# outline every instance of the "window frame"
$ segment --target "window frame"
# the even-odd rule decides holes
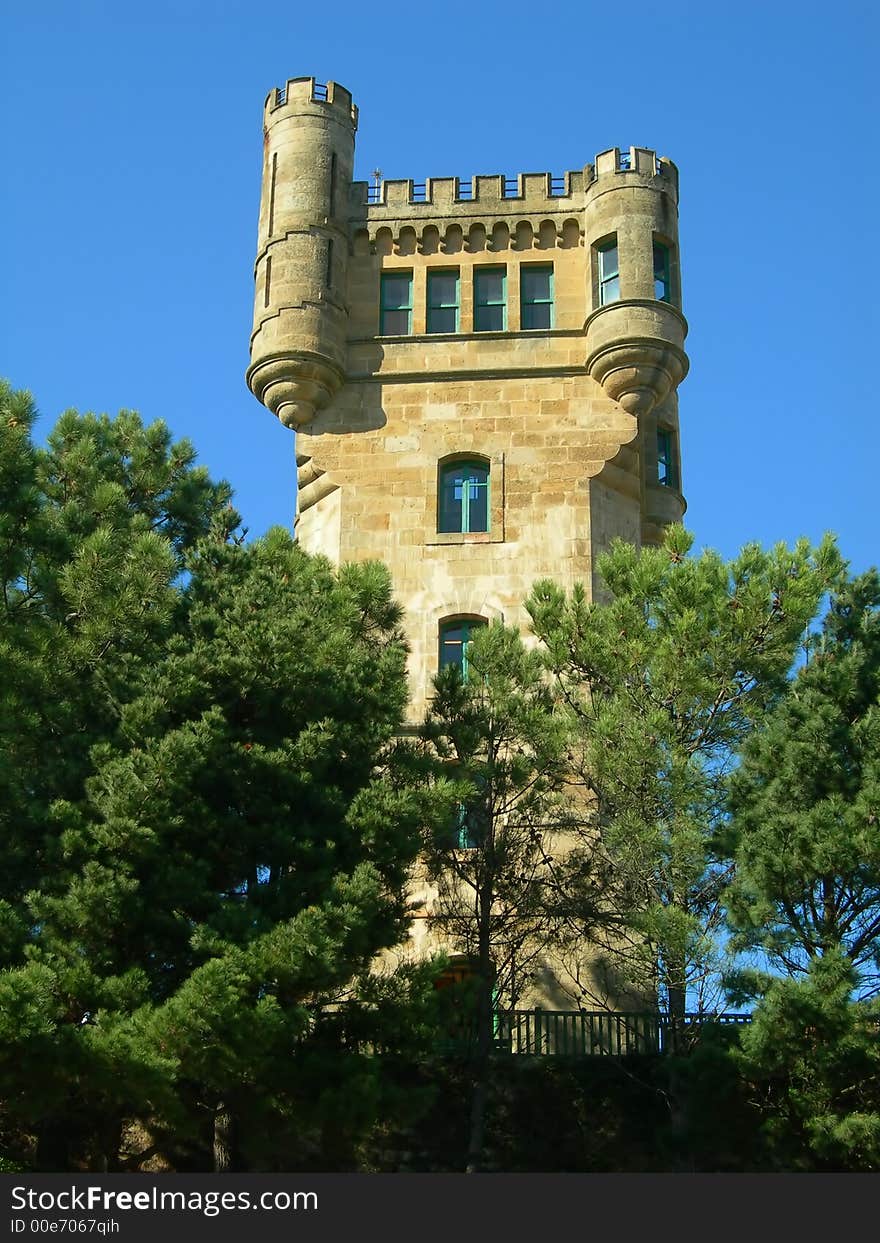
[[[437,513],[437,534],[489,534],[492,526],[492,513],[491,462],[486,457],[458,457],[442,460],[438,464]],[[461,523],[459,527],[448,528],[443,526],[444,502],[444,489],[448,477],[458,471],[464,472],[469,469],[475,469],[485,473],[485,502],[486,524],[481,528],[475,528],[470,523],[470,486],[463,488],[461,504]],[[476,482],[478,487],[483,486],[482,482],[468,479],[466,483]]]
[[[599,307],[609,305],[620,300],[620,259],[617,233],[596,244],[595,248],[597,259],[597,294]],[[615,258],[615,269],[611,272],[606,272],[604,266],[604,257],[614,252]],[[615,284],[615,291],[613,296],[606,296],[607,289]]]
[[[652,247],[653,282],[655,299],[662,302],[673,303],[672,278],[672,247],[660,238],[654,237]],[[658,295],[658,283],[662,284],[664,291],[662,295]],[[660,271],[658,276],[658,254],[661,258]]]
[[[380,320],[379,327],[381,336],[407,336],[412,335],[413,325],[413,288],[414,282],[412,270],[391,268],[380,273],[380,296],[379,300]],[[408,284],[408,306],[386,306],[385,290],[390,280],[399,280],[406,277]],[[385,318],[387,314],[398,314],[405,311],[407,315],[407,328],[405,332],[393,331],[387,331]]]
[[[456,816],[455,829],[456,849],[463,850],[478,850],[484,845],[486,838],[486,817],[484,808],[480,808],[478,802],[461,802],[456,805]],[[480,825],[481,811],[483,823]]]
[[[554,265],[550,263],[532,263],[520,265],[520,326],[522,330],[531,331],[549,331],[554,327],[555,319],[555,282]],[[523,277],[524,272],[547,272],[549,276],[549,296],[545,298],[526,298]],[[534,306],[549,306],[548,324],[536,327],[525,325],[526,309]]]
[[[675,431],[671,428],[663,426],[658,426],[657,433],[657,481],[659,486],[668,488],[674,491],[680,490]]]
[[[487,619],[473,615],[456,615],[443,619],[438,626],[438,673],[451,665],[455,665],[459,671],[462,681],[466,681],[469,673],[467,657],[467,649],[472,639],[473,632],[479,628],[488,625]],[[464,633],[461,642],[461,655],[459,661],[449,660],[443,662],[443,655],[446,634],[455,629],[461,629]]]
[[[457,333],[460,328],[461,298],[461,280],[459,268],[438,268],[427,268],[426,279],[426,316],[425,329],[427,334]],[[432,284],[438,276],[455,277],[455,299],[453,303],[445,303],[438,301],[432,301]],[[447,328],[431,327],[432,312],[445,311],[454,310],[454,326],[451,330]]]
[[[508,277],[506,265],[478,265],[473,268],[473,332],[502,332],[507,331],[508,318],[507,306],[508,292]],[[482,279],[493,274],[500,274],[502,279],[502,289],[500,301],[481,301],[478,296],[479,284]],[[501,326],[480,326],[479,322],[480,312],[497,306],[501,306]]]

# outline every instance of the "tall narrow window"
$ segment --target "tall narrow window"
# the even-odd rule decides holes
[[[520,270],[521,329],[548,329],[552,327],[553,315],[553,265],[524,265]]]
[[[454,333],[458,331],[459,323],[459,270],[429,270],[427,277],[427,318],[426,325],[428,333]]]
[[[671,301],[670,250],[668,246],[661,242],[654,240],[653,248],[654,295],[656,299],[667,302]]]
[[[407,335],[411,333],[412,317],[412,272],[387,272],[381,274],[380,331],[381,335]]]
[[[600,307],[620,299],[619,274],[619,264],[617,240],[616,236],[597,247],[599,303]]]
[[[675,451],[674,435],[669,429],[659,428],[657,436],[658,475],[658,484],[677,489],[678,485],[678,475]]]
[[[277,152],[275,152],[272,159],[269,201],[268,235],[271,237],[274,231],[274,216],[277,170]]]
[[[336,216],[335,206],[337,182],[337,156],[334,151],[331,156],[329,179],[329,212],[330,216]]]
[[[506,327],[506,269],[502,267],[479,267],[474,270],[474,331],[504,331]]]
[[[480,627],[486,625],[485,620],[477,618],[458,618],[443,623],[440,628],[439,639],[439,666],[441,670],[449,666],[454,666],[458,668],[463,679],[467,679],[469,671],[467,652],[474,632]]]
[[[486,462],[466,461],[457,461],[440,466],[439,482],[438,532],[488,532],[490,519],[489,466]]]
[[[333,255],[333,239],[327,239],[325,279],[325,287],[329,289],[332,287]]]

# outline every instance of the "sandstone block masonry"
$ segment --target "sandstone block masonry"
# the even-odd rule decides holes
[[[551,576],[567,587],[581,580],[595,590],[595,556],[615,535],[637,543],[657,541],[665,525],[683,516],[676,388],[686,373],[677,227],[678,177],[675,165],[644,148],[606,150],[584,168],[555,179],[544,173],[368,183],[352,181],[357,112],[348,90],[301,77],[270,93],[265,105],[263,174],[249,387],[297,436],[297,534],[304,547],[339,561],[378,558],[390,566],[411,644],[412,716],[420,720],[439,663],[465,660],[469,628],[497,617],[526,628],[522,602],[536,579]]]

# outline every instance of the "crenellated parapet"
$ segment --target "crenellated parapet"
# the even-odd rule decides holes
[[[555,175],[548,172],[386,180],[373,184],[353,180],[354,138],[359,114],[349,91],[336,83],[297,76],[269,93],[264,106],[264,166],[255,278],[254,326],[248,382],[254,394],[289,427],[304,427],[344,387],[348,370],[349,337],[360,342],[377,333],[380,270],[386,265],[412,271],[416,300],[409,334],[425,333],[424,280],[420,265],[447,262],[463,272],[496,255],[510,273],[511,298],[519,299],[518,265],[552,262],[561,282],[554,327],[571,334],[584,325],[583,370],[631,415],[648,414],[674,390],[689,366],[683,348],[687,327],[680,310],[677,209],[678,175],[675,165],[648,147],[608,148],[582,169]],[[473,323],[471,277],[462,278],[461,323]],[[574,264],[580,264],[586,281],[580,308],[572,291]],[[614,254],[614,290],[598,269]],[[667,264],[665,289],[658,293],[657,253]],[[455,342],[447,347],[450,368],[457,357]],[[518,306],[504,329],[519,325]]]
[[[264,119],[267,123],[281,109],[294,111],[317,104],[330,117],[337,113],[340,123],[357,128],[358,111],[352,100],[351,92],[336,82],[320,83],[313,77],[289,78],[283,87],[275,88],[267,95],[264,106]]]
[[[592,189],[595,183],[608,177],[623,175],[624,184],[653,183],[656,178],[656,186],[673,195],[676,203],[678,199],[678,170],[674,163],[667,158],[658,156],[652,149],[633,146],[627,149],[613,147],[597,155],[594,163],[585,169],[586,186]]]
[[[567,172],[558,178],[545,173],[523,173],[511,179],[500,174],[475,176],[466,180],[453,177],[429,178],[422,184],[409,179],[386,180],[373,187],[364,182],[353,183],[351,201],[351,226],[355,239],[366,239],[373,248],[389,237],[394,248],[404,238],[414,239],[419,250],[439,236],[441,250],[529,249],[534,245],[548,246],[577,244],[572,240],[580,237],[585,183],[581,172]],[[491,240],[484,246],[480,234]]]
[[[650,149],[632,146],[628,149],[612,148],[597,155],[584,169],[555,176],[548,172],[521,173],[512,178],[502,174],[478,175],[467,178],[386,179],[376,184],[361,181],[351,184],[350,219],[353,236],[375,246],[385,240],[386,254],[397,247],[403,238],[418,249],[440,237],[440,250],[523,250],[572,245],[575,231],[579,240],[584,237],[584,213],[588,203],[612,190],[637,187],[663,193],[677,203],[678,173],[675,164]],[[480,232],[490,241],[481,243]]]
[[[427,178],[424,182],[402,179],[383,180],[376,186],[366,182],[353,182],[351,196],[352,205],[365,207],[368,218],[394,218],[396,212],[414,207],[419,214],[436,215],[439,209],[448,209],[455,214],[459,208],[466,212],[477,207],[494,212],[502,211],[527,213],[562,209],[578,202],[584,187],[583,173],[569,171],[557,177],[548,172],[518,174],[515,178],[503,174],[477,175],[467,179],[452,177]]]

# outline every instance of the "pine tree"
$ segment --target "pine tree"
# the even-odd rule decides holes
[[[791,686],[746,743],[741,763],[732,781],[730,838],[738,874],[729,898],[733,945],[756,964],[730,978],[737,994],[759,1000],[751,1030],[744,1042],[743,1069],[759,1090],[780,1161],[830,1168],[880,1169],[880,1050],[878,1040],[880,981],[880,577],[874,570],[844,584],[832,599],[821,630]]]
[[[0,898],[6,937],[0,931],[0,966],[20,955],[27,918],[20,905],[24,894],[60,866],[57,834],[49,822],[49,807],[56,798],[80,798],[92,745],[115,734],[122,703],[135,694],[174,624],[178,580],[188,551],[212,530],[223,540],[238,524],[228,484],[211,482],[188,441],[174,444],[161,421],[145,429],[136,413],[124,412],[115,419],[68,412],[61,417],[42,450],[30,438],[36,412],[30,396],[0,385],[0,569],[4,581],[0,612],[0,820],[5,862]]]
[[[0,485],[9,501],[4,536],[0,798],[5,860],[0,925],[7,968],[0,976],[0,1097],[10,1127],[39,1136],[37,1162],[61,1170],[73,1159],[111,1168],[119,1164],[128,1121],[140,1119],[156,1146],[203,1163],[213,1141],[216,1162],[247,1160],[273,1126],[290,1133],[294,1109],[319,1119],[321,1083],[307,1072],[324,1043],[326,1009],[354,995],[376,952],[398,940],[405,926],[404,884],[428,811],[403,747],[394,741],[406,702],[405,647],[387,573],[377,564],[333,569],[303,553],[281,529],[244,546],[226,485],[212,485],[186,445],[174,447],[162,425],[144,429],[136,416],[63,416],[45,451],[34,448],[25,430],[34,413],[26,398],[10,397],[0,450]],[[375,1074],[354,1057],[336,1064],[349,1088],[351,1124],[366,1125],[380,1097]],[[377,1014],[396,1009],[369,980],[362,989]]]
[[[860,975],[862,992],[880,992],[880,576],[874,570],[848,583],[833,597],[820,634],[788,691],[749,739],[731,786],[731,848],[737,858],[737,880],[731,895],[732,920],[737,930],[737,947],[764,952],[773,970],[795,977],[806,972],[812,960],[833,951],[842,954]]]
[[[572,931],[597,938],[616,977],[638,994],[657,997],[678,1024],[688,1005],[713,1006],[707,988],[715,979],[717,940],[722,924],[724,890],[732,875],[729,855],[718,845],[733,755],[784,683],[801,635],[841,563],[829,540],[814,551],[803,541],[791,552],[780,545],[768,553],[751,544],[729,565],[712,551],[689,557],[692,537],[680,528],[671,528],[660,547],[639,549],[617,542],[598,562],[605,594],[593,604],[579,587],[568,596],[551,582],[537,585],[527,605],[560,694],[569,708],[576,737],[570,760],[592,812],[580,855],[571,853],[568,881],[573,897]],[[589,868],[597,850],[606,857],[614,878],[602,927],[577,918],[578,868]]]
[[[426,862],[439,890],[432,922],[446,944],[469,963],[475,979],[476,1030],[468,1169],[478,1170],[484,1159],[489,1071],[497,1004],[514,1006],[547,948],[555,926],[550,891],[552,855],[561,833],[571,826],[572,809],[566,796],[565,731],[537,652],[527,650],[517,630],[497,623],[478,629],[468,645],[466,677],[452,664],[435,679],[435,694],[423,732],[446,773],[441,786],[456,797],[455,810],[438,828],[429,844]]]

